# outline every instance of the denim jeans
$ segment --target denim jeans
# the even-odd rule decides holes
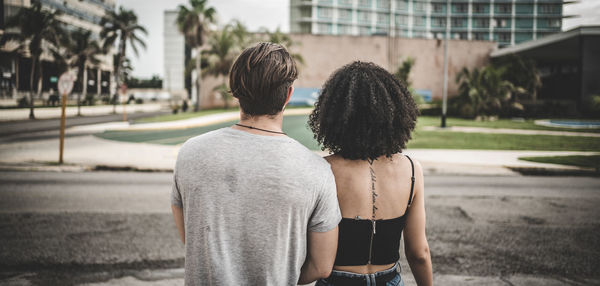
[[[384,286],[404,286],[404,284],[399,271],[400,267],[397,262],[392,268],[374,273],[370,274],[361,274],[343,271],[333,270],[329,278],[318,280],[315,286],[332,286],[345,285]],[[391,280],[377,284],[384,277],[391,277]],[[339,281],[344,278],[343,282]]]

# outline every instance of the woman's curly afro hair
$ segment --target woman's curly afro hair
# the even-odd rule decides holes
[[[341,68],[334,72],[324,85],[314,110],[310,116],[308,123],[314,134],[315,139],[322,145],[322,149],[352,160],[374,160],[383,155],[389,157],[402,151],[411,137],[411,132],[415,127],[418,114],[418,109],[410,93],[405,85],[384,69],[372,63],[356,61]]]

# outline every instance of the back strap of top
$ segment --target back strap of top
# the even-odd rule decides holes
[[[412,203],[414,186],[415,181],[414,172],[414,164],[411,158],[407,155],[404,155],[409,159],[411,166],[411,185],[410,194],[408,202],[408,207],[410,207]]]

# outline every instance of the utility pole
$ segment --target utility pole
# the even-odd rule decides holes
[[[444,44],[444,61],[443,74],[444,72],[443,79],[443,97],[442,110],[441,127],[444,128],[446,127],[447,103],[447,97],[448,75],[448,40],[450,32],[450,7],[451,9],[450,2],[452,0],[447,0],[446,4],[446,16]]]

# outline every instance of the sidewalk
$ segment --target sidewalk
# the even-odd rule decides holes
[[[88,134],[110,130],[127,130],[176,129],[202,126],[234,120],[239,117],[239,112],[227,112],[177,121],[136,124],[125,122],[116,122],[72,127],[67,129],[67,135],[81,134],[81,136],[67,137],[65,141],[64,166],[57,166],[51,162],[58,161],[58,138],[53,139],[0,144],[0,164],[6,168],[29,169],[46,169],[56,171],[67,171],[103,168],[108,169],[129,169],[151,171],[169,171],[173,169],[180,146],[125,142],[102,139]],[[404,152],[420,162],[426,174],[450,174],[497,175],[519,175],[509,168],[531,168],[557,170],[581,170],[577,167],[522,161],[518,157],[545,156],[588,155],[600,154],[596,152],[542,151],[428,149],[409,149]],[[549,135],[582,134],[575,132],[563,132],[530,130],[510,129],[472,128],[454,127],[451,131],[464,132],[505,132],[513,134],[539,134],[543,132]],[[311,109],[290,109],[285,111],[286,115],[306,114]],[[598,135],[594,133],[583,133],[583,136]],[[320,155],[325,156],[327,152],[315,151]]]
[[[476,133],[482,133],[505,134],[534,135],[542,135],[565,136],[594,137],[600,137],[600,133],[584,132],[563,131],[541,130],[516,129],[498,128],[469,127],[453,126],[444,128],[433,126],[425,126],[422,130],[431,131],[448,131],[453,132]]]
[[[0,121],[9,121],[29,119],[29,108],[20,108],[18,109],[4,109],[0,110]],[[81,106],[81,114],[85,116],[113,114],[113,105],[98,105],[96,106]],[[127,113],[146,112],[152,112],[161,110],[163,106],[159,103],[149,103],[145,104],[132,104],[126,105],[125,109]],[[61,107],[44,107],[42,108],[34,108],[34,114],[37,119],[60,118],[61,114]],[[77,107],[70,106],[66,108],[66,117],[77,116]],[[116,113],[123,114],[123,105],[116,105]]]

